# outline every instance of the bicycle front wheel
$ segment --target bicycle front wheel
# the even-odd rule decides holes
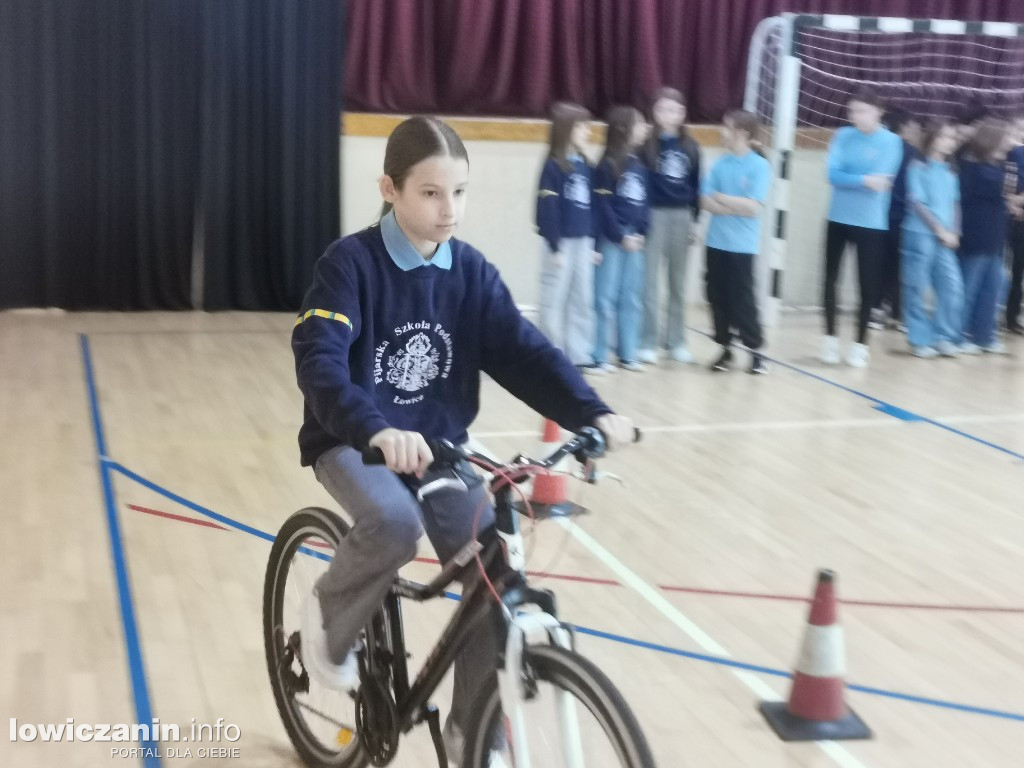
[[[654,761],[643,733],[627,703],[608,678],[594,664],[573,651],[551,646],[528,646],[524,651],[524,665],[527,671],[526,696],[520,704],[525,728],[517,735],[508,732],[497,683],[494,677],[480,693],[473,709],[475,719],[468,725],[462,764],[463,768],[488,768],[492,766],[515,766],[513,752],[529,754],[531,766],[548,768],[654,768]]]

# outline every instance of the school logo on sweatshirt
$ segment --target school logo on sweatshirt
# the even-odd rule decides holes
[[[395,341],[385,341],[376,348],[374,372],[375,383],[379,385],[386,382],[404,393],[416,393],[427,388],[436,378],[447,379],[451,372],[453,357],[453,345],[451,335],[440,323],[432,325],[429,321],[408,322],[394,329]],[[412,398],[394,397],[394,403],[401,405],[408,405],[423,401],[424,393]]]
[[[666,149],[659,154],[659,172],[668,179],[677,180],[685,179],[688,175],[690,170],[690,159],[687,154],[678,149]]]
[[[636,204],[641,204],[646,200],[647,196],[646,186],[637,172],[627,171],[620,178],[618,186],[618,194],[625,199],[629,200]]]
[[[566,180],[563,192],[565,198],[584,208],[589,208],[591,200],[591,194],[589,185],[585,177],[579,173],[574,173]]]

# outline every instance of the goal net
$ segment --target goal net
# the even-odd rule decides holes
[[[760,116],[776,172],[759,277],[766,314],[772,318],[781,306],[805,308],[820,306],[825,223],[831,192],[826,176],[826,150],[834,130],[845,123],[845,105],[848,94],[860,84],[874,87],[890,108],[901,107],[924,119],[936,117],[955,118],[963,106],[976,101],[1007,118],[1024,104],[1024,25],[1009,23],[791,14],[762,20],[751,42],[744,107]],[[841,303],[848,307],[856,304],[856,283],[853,260],[847,258],[841,278]]]

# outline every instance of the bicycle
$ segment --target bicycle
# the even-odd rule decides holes
[[[493,621],[498,633],[496,674],[485,681],[476,699],[458,764],[464,768],[565,766],[569,768],[655,768],[651,752],[634,714],[605,674],[575,651],[574,628],[558,620],[554,593],[529,586],[526,575],[523,539],[513,501],[514,488],[535,473],[548,472],[569,455],[585,466],[589,482],[597,482],[592,461],[605,453],[605,441],[598,429],[586,428],[541,462],[519,456],[506,466],[495,465],[485,456],[442,441],[430,443],[436,466],[452,467],[466,461],[490,470],[496,522],[492,531],[467,544],[428,585],[398,578],[365,630],[357,647],[361,686],[351,695],[313,689],[302,661],[298,616],[285,617],[285,594],[293,571],[313,562],[330,562],[329,547],[336,547],[349,528],[340,516],[323,508],[306,508],[295,513],[282,525],[272,548],[264,585],[264,635],[268,668],[277,707],[292,743],[306,765],[318,768],[353,768],[388,765],[396,755],[401,734],[426,721],[441,768],[449,768],[436,705],[428,702],[471,633],[483,621]],[[441,596],[449,585],[475,566],[483,574],[465,588],[458,606],[415,680],[410,685],[400,600],[423,602]],[[365,463],[384,463],[378,449],[363,453]],[[556,728],[555,747],[543,731],[538,741],[537,726]]]

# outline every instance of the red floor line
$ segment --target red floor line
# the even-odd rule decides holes
[[[839,604],[854,606],[897,609],[989,613],[1024,614],[1024,607],[1012,607],[877,601],[850,599],[838,599]],[[658,585],[659,590],[670,592],[776,601],[810,603],[810,597],[765,593],[722,590],[671,585]],[[534,577],[604,586],[622,586],[620,582],[614,580],[539,571],[527,571],[528,576]],[[135,505],[128,505],[129,509],[155,516],[221,530],[229,529],[211,522],[151,509]],[[415,562],[434,565],[440,565],[436,558],[416,557]],[[328,548],[330,544],[320,541],[308,541],[309,546]]]
[[[155,516],[206,527],[213,528],[218,530],[227,531],[228,529],[215,523],[209,521],[192,518],[130,504],[127,507],[131,510]]]

